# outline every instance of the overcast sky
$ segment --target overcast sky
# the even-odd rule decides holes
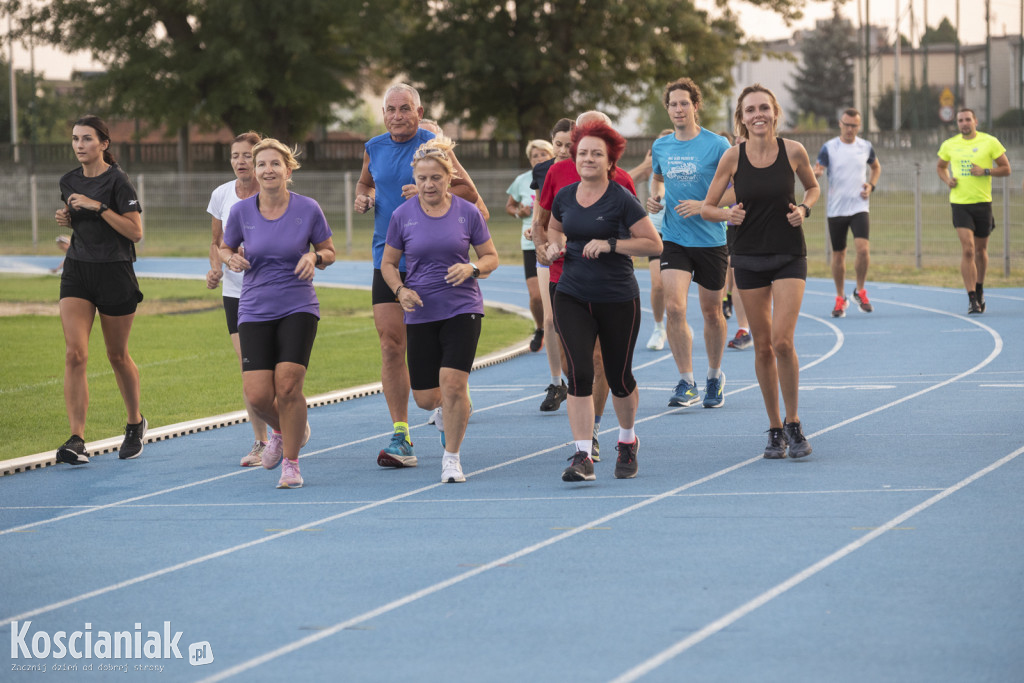
[[[927,4],[927,24],[937,26],[945,15],[955,25],[956,0],[913,0],[914,22],[917,28],[911,31],[909,9],[912,0],[876,0],[870,3],[871,24],[887,26],[891,32],[895,24],[896,6],[900,7],[901,21],[901,32],[908,36],[913,32],[915,44],[923,31],[925,5]],[[787,27],[775,14],[746,6],[738,7],[742,26],[749,37],[767,39],[787,38],[796,28],[812,28],[816,20],[831,17],[831,1],[807,3],[804,19],[792,27]],[[35,51],[35,69],[51,79],[67,79],[73,70],[85,70],[101,68],[86,54],[67,55],[50,48],[37,47]],[[1019,34],[1021,0],[991,0],[991,35]],[[985,41],[984,2],[961,0],[961,42],[975,44]],[[857,25],[866,0],[847,0],[842,13]],[[15,68],[26,70],[30,69],[30,54],[22,45],[16,45],[14,56]],[[713,5],[713,0],[694,0],[698,7],[706,8]],[[4,44],[4,58],[9,57]]]

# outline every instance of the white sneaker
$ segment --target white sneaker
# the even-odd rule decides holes
[[[268,443],[262,441],[256,440],[253,445],[249,453],[243,457],[240,463],[241,467],[249,467],[260,466],[262,463],[262,453]]]
[[[426,424],[430,425],[434,425],[436,421],[437,417],[440,412],[441,408],[439,407],[433,411],[428,419]]]
[[[462,470],[459,458],[445,453],[442,459],[442,472],[441,483],[464,483],[466,480]]]
[[[647,343],[647,349],[655,351],[663,350],[666,339],[666,333],[664,328],[656,326],[652,334]]]

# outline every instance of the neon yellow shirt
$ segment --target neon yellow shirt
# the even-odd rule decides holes
[[[972,204],[992,201],[992,176],[972,176],[970,172],[973,163],[983,168],[992,168],[994,160],[1006,153],[1005,147],[994,137],[985,133],[977,132],[975,137],[966,141],[961,134],[948,139],[942,143],[938,152],[939,159],[949,162],[949,175],[957,180],[957,184],[950,192],[950,202],[954,204]]]

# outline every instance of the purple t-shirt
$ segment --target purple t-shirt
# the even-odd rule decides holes
[[[421,209],[418,198],[414,197],[399,206],[392,214],[386,237],[386,244],[404,253],[407,271],[405,286],[416,291],[424,305],[404,314],[406,324],[424,323],[447,319],[463,313],[483,314],[483,300],[476,279],[468,278],[456,287],[444,282],[449,266],[458,263],[469,263],[469,248],[487,242],[491,237],[482,215],[474,205],[453,195],[450,210],[442,217],[430,217]]]
[[[294,270],[300,258],[309,251],[310,245],[326,241],[332,234],[321,208],[315,200],[292,192],[286,212],[277,220],[267,220],[260,214],[257,202],[259,195],[240,201],[232,207],[224,231],[224,243],[234,249],[244,241],[246,258],[252,267],[245,274],[239,304],[238,323],[276,320],[295,313],[308,312],[319,317],[319,305],[312,282],[299,279]]]

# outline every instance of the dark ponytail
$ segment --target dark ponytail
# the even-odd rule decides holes
[[[87,126],[93,128],[96,132],[101,142],[107,142],[108,146],[103,153],[104,162],[110,165],[116,164],[116,159],[110,149],[111,140],[110,136],[109,129],[104,121],[98,117],[93,115],[85,115],[74,122],[73,126]]]

